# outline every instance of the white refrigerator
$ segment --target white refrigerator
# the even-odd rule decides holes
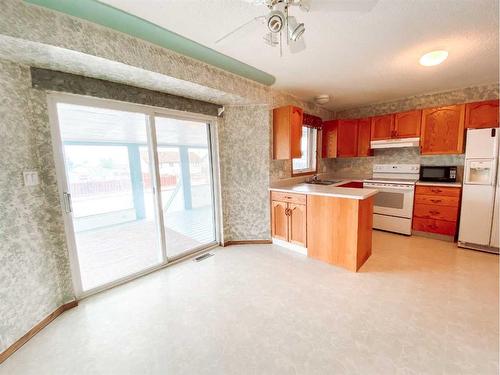
[[[500,180],[497,175],[499,167],[499,128],[489,128],[487,129],[468,129],[467,133],[461,213],[458,242],[458,246],[497,253],[499,252],[499,229]]]

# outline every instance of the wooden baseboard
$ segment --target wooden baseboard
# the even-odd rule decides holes
[[[39,322],[24,335],[16,341],[4,351],[0,353],[0,364],[2,363],[16,351],[21,347],[51,322],[65,311],[75,307],[78,305],[78,301],[75,300],[60,306],[50,314]]]
[[[235,245],[254,244],[272,244],[272,240],[240,240],[236,241],[226,241],[223,243],[223,247],[229,246],[231,245]]]

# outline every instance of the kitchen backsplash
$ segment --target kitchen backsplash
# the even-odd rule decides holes
[[[381,149],[374,151],[374,156],[370,157],[343,158],[327,159],[324,160],[327,172],[332,174],[336,177],[341,178],[368,178],[372,176],[372,169],[374,164],[410,164],[458,166],[458,179],[461,180],[464,162],[464,154],[423,156],[419,154],[419,148],[413,148]]]

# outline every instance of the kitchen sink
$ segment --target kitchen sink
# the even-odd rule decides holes
[[[309,184],[326,185],[331,185],[342,181],[332,180],[312,180],[311,181],[307,181],[305,182]]]

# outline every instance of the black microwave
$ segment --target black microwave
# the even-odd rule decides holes
[[[420,166],[420,181],[447,182],[456,182],[457,172],[457,166]]]

